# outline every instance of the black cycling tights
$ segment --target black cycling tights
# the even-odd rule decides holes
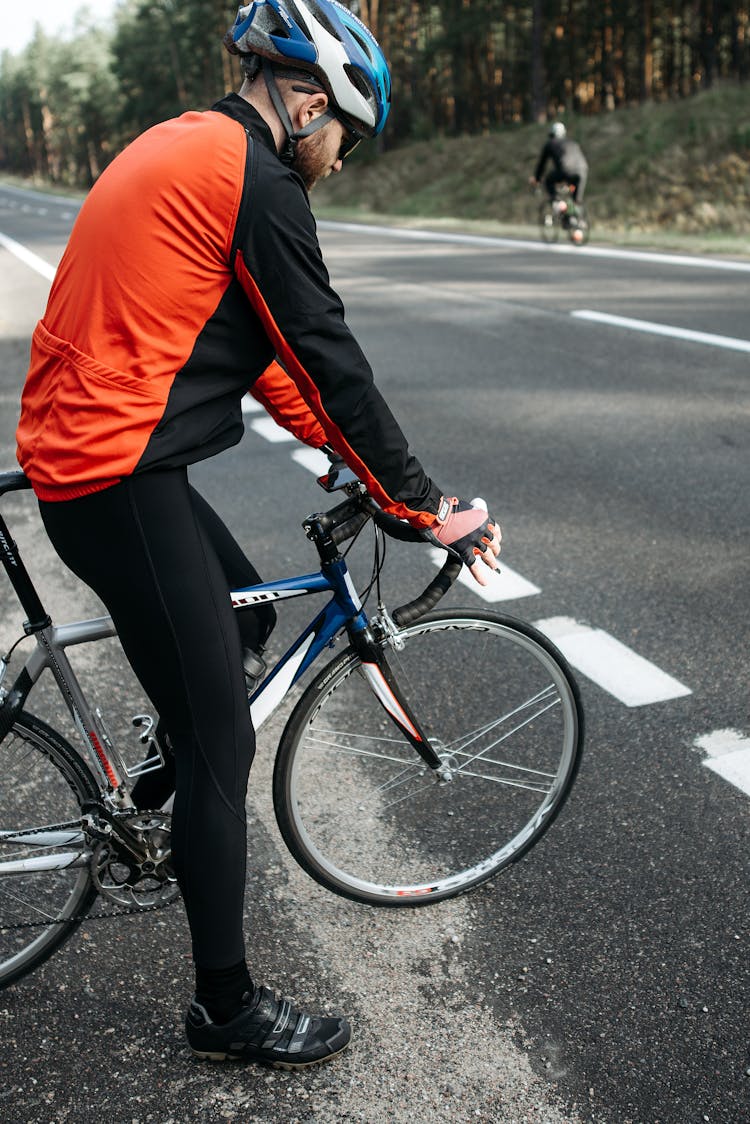
[[[242,668],[241,643],[252,647],[270,631],[273,621],[255,612],[240,615],[242,629],[228,597],[228,587],[258,582],[259,576],[213,510],[189,485],[185,468],[144,473],[89,496],[57,503],[39,503],[44,524],[61,559],[100,596],[113,618],[126,656],[165,726],[175,751],[177,781],[172,823],[173,859],[190,926],[195,964],[203,969],[226,969],[245,957],[242,926],[246,855],[245,793],[255,746]]]

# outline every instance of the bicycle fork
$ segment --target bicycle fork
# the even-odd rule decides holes
[[[360,659],[362,670],[373,693],[387,715],[419,756],[440,780],[447,781],[452,778],[452,771],[439,755],[430,738],[405,697],[391,668],[382,642],[376,639],[369,625],[361,631],[351,631],[352,644]]]

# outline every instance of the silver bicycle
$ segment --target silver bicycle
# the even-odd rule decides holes
[[[324,652],[341,648],[304,687],[281,736],[274,769],[273,800],[278,825],[291,854],[314,879],[336,893],[369,905],[418,906],[456,896],[483,882],[523,856],[550,827],[572,787],[582,754],[583,718],[577,685],[563,658],[549,640],[524,621],[481,609],[434,608],[461,568],[451,556],[421,596],[390,612],[382,600],[380,577],[385,555],[384,534],[414,542],[423,536],[377,508],[361,484],[346,473],[331,473],[320,481],[327,491],[343,491],[345,499],[329,510],[309,516],[302,525],[321,563],[315,572],[232,591],[232,602],[239,613],[261,602],[326,592],[330,599],[293,642],[249,699],[254,726],[259,729]],[[13,678],[10,672],[15,644],[0,662],[0,988],[18,979],[47,959],[91,912],[95,900],[112,913],[154,910],[174,901],[179,893],[171,865],[169,805],[148,811],[134,807],[130,792],[134,777],[163,763],[150,716],[136,715],[137,736],[146,747],[145,761],[127,769],[99,709],[89,702],[67,658],[66,648],[114,636],[110,617],[53,625],[1,515],[0,558],[26,616],[22,636],[36,641]],[[48,669],[79,737],[76,744],[25,709],[28,696]],[[357,592],[340,545],[361,535],[366,525],[374,527],[372,576],[364,593]],[[0,472],[0,496],[30,486],[21,471]],[[363,605],[370,597],[377,601],[370,616]]]

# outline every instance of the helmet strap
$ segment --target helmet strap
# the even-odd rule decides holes
[[[335,115],[330,109],[326,110],[300,130],[295,131],[286,105],[276,82],[272,63],[265,57],[262,62],[262,71],[265,83],[274,108],[286,133],[287,139],[279,154],[279,159],[286,165],[290,165],[294,159],[297,141],[313,133],[335,119]]]

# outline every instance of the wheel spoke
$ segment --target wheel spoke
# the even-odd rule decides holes
[[[548,641],[529,627],[488,611],[458,611],[430,614],[400,633],[403,644],[392,660],[393,673],[441,761],[441,769],[430,769],[395,729],[384,727],[382,709],[358,670],[357,658],[347,653],[325,669],[303,697],[282,738],[275,774],[274,801],[281,830],[294,856],[322,885],[359,901],[412,905],[455,895],[497,872],[524,852],[544,833],[566,796],[575,773],[580,741],[580,714],[576,689]]]
[[[81,805],[97,795],[97,786],[73,749],[56,733],[38,719],[24,713],[19,715],[0,746],[0,987],[29,972],[50,955],[88,911],[94,892],[81,822]],[[57,924],[62,917],[68,924]]]

